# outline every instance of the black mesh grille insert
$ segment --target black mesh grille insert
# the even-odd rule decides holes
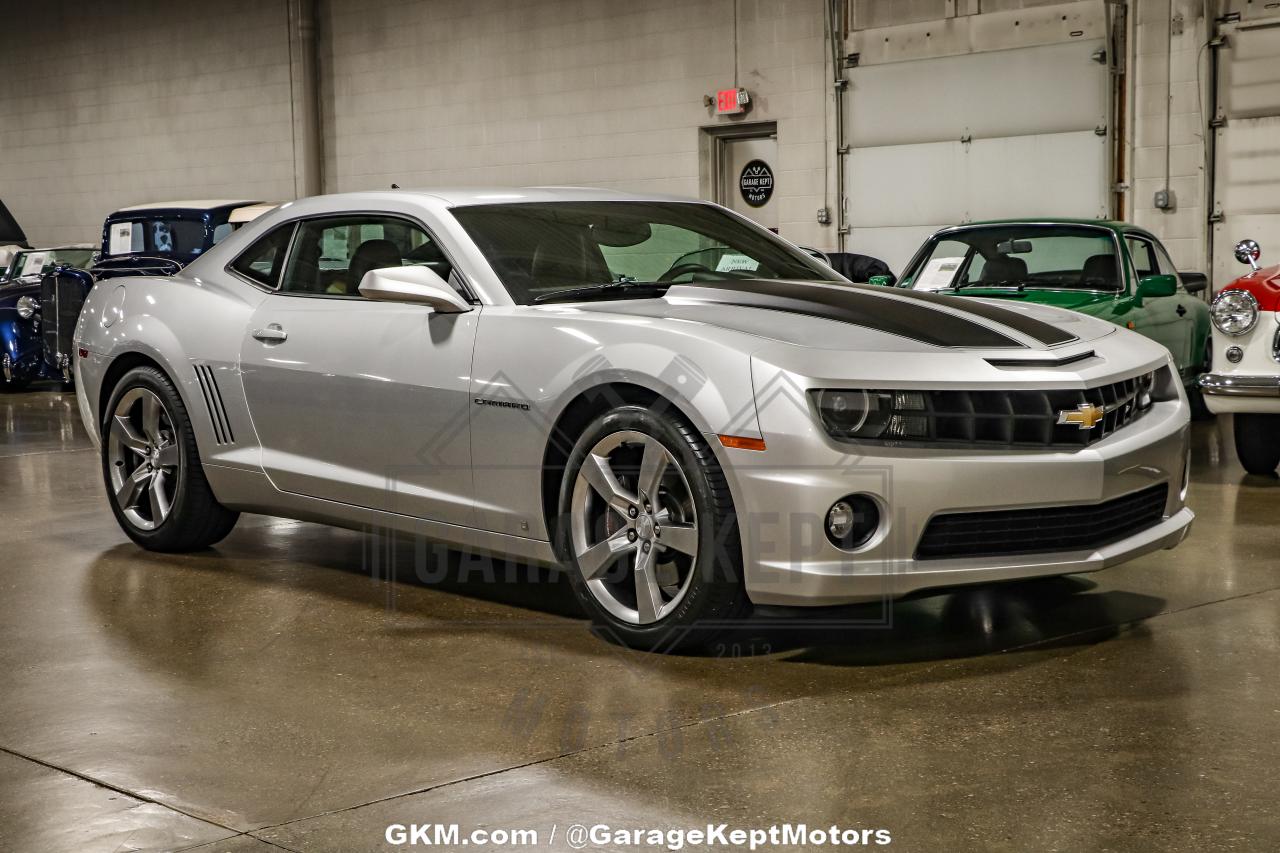
[[[1154,374],[1147,375],[1085,390],[1018,391],[930,391],[923,394],[926,409],[919,414],[928,419],[931,439],[936,442],[981,445],[1060,447],[1083,447],[1099,441],[1131,423],[1150,409]],[[1079,413],[1083,409],[1098,420],[1090,427],[1082,429],[1080,423],[1059,423],[1064,413]]]
[[[1152,526],[1162,520],[1168,492],[1167,483],[1097,504],[1014,510],[942,514],[930,521],[917,547],[916,559],[1012,555],[1093,549],[1118,541]]]

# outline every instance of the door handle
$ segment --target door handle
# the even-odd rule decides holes
[[[1184,316],[1187,314],[1187,310],[1184,305],[1179,305],[1176,309],[1176,313],[1180,316]]]
[[[281,326],[273,323],[262,329],[253,330],[251,333],[252,337],[264,343],[282,343],[286,341],[288,336]]]

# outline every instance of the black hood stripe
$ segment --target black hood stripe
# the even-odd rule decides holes
[[[969,297],[960,297],[902,288],[893,290],[892,295],[939,305],[955,310],[972,314],[1015,330],[1047,346],[1054,346],[1077,340],[1076,336],[1060,328],[1009,309],[974,301]],[[874,290],[879,288],[867,285],[853,285],[859,289]]]
[[[906,300],[889,298],[880,288],[845,285],[827,286],[776,280],[726,280],[726,281],[682,283],[673,288],[708,291],[695,297],[724,304],[789,312],[849,323],[939,347],[960,348],[1027,348],[1024,344],[986,325],[958,314]],[[969,304],[957,299],[964,308]]]

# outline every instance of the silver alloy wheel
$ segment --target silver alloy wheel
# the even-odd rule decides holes
[[[169,413],[160,397],[149,389],[136,386],[124,393],[111,416],[107,447],[112,493],[117,504],[130,523],[141,530],[155,530],[171,512],[184,473],[182,455],[176,441],[177,433]]]
[[[603,437],[586,456],[575,480],[570,517],[572,544],[578,567],[595,599],[619,620],[636,625],[652,624],[670,614],[685,596],[693,578],[698,548],[698,518],[689,484],[675,456],[656,438],[636,431],[622,431]]]

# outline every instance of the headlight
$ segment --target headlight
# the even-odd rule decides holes
[[[889,439],[928,439],[930,434],[925,393],[915,391],[841,390],[821,390],[813,392],[819,415],[829,434],[838,438]]]
[[[1211,309],[1212,323],[1222,333],[1234,336],[1242,335],[1252,329],[1257,321],[1259,312],[1257,300],[1249,292],[1237,290],[1228,290],[1221,293],[1214,299]]]
[[[16,302],[16,309],[19,316],[23,319],[30,319],[39,311],[39,302],[33,296],[23,296]]]

